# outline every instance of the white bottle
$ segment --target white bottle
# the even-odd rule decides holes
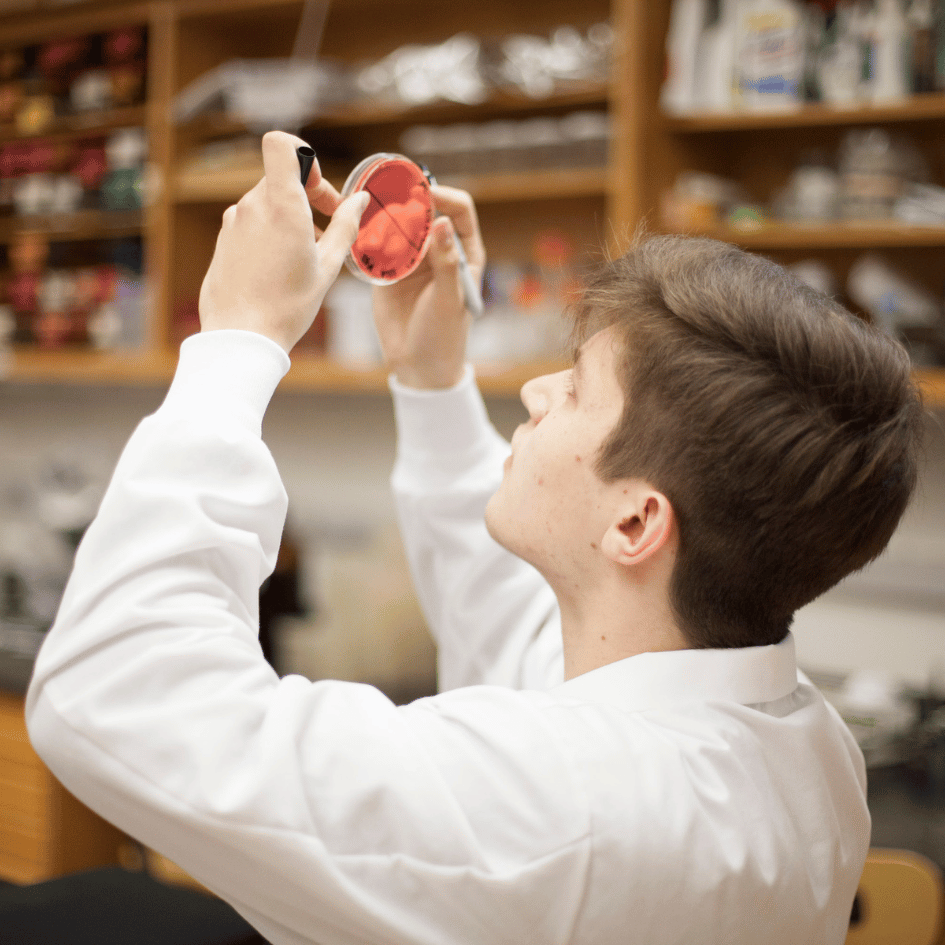
[[[736,36],[738,12],[741,0],[721,0],[718,18],[703,31],[698,48],[695,84],[695,102],[697,110],[708,111],[731,111],[734,103]]]
[[[684,113],[692,110],[694,105],[697,51],[700,39],[708,23],[709,13],[708,0],[674,0],[672,9],[670,26],[667,36],[666,47],[668,74],[661,91],[661,106],[669,113]]]
[[[907,97],[910,93],[909,62],[907,57],[909,38],[908,23],[900,0],[878,0],[872,34],[871,65],[871,97],[874,102],[886,102],[897,101]]]
[[[863,55],[861,29],[855,6],[850,3],[838,4],[836,11],[835,39],[822,53],[817,64],[818,83],[823,100],[826,104],[847,107],[852,105],[862,96]]]
[[[805,42],[803,8],[793,0],[743,0],[739,10],[736,46],[736,59],[740,73],[737,88],[736,105],[750,111],[777,111],[797,108],[802,102],[802,87],[805,59]]]

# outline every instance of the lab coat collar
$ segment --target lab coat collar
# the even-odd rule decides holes
[[[752,647],[723,649],[691,649],[662,652],[646,652],[611,663],[568,680],[551,691],[555,695],[567,699],[612,704],[622,709],[635,711],[694,702],[734,702],[747,705],[774,701],[792,693],[798,684],[794,636],[789,632],[779,644]]]

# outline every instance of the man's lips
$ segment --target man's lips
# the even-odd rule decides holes
[[[517,443],[523,435],[524,425],[520,425],[514,432],[510,441],[511,451],[502,468],[507,469],[511,466],[513,458],[517,448]]]

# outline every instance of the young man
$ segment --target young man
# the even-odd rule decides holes
[[[259,430],[266,405],[357,231],[356,197],[340,205],[314,169],[308,199],[335,217],[317,242],[298,180],[294,137],[276,131],[263,138],[266,178],[227,213],[200,297],[202,334],[187,340],[167,400],[132,436],[80,551],[59,617],[40,655],[26,704],[30,736],[54,772],[84,803],[180,865],[237,909],[273,943],[515,943],[842,943],[869,839],[863,759],[844,724],[795,667],[790,612],[883,548],[913,488],[919,407],[903,352],[773,266],[720,244],[653,240],[605,269],[582,303],[575,367],[524,386],[528,418],[507,445],[490,426],[464,357],[466,322],[448,219],[438,223],[425,272],[376,296],[377,325],[390,366],[399,436],[394,485],[418,592],[439,646],[441,694],[400,708],[366,685],[275,676],[256,640],[257,591],[275,561],[287,500]],[[439,187],[437,206],[451,218],[477,276],[485,259],[469,197]]]

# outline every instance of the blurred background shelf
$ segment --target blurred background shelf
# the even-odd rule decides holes
[[[763,114],[753,114],[726,112],[680,116],[662,116],[665,130],[676,133],[724,132],[784,128],[812,128],[820,126],[840,126],[908,123],[945,119],[945,95],[937,93],[924,93],[893,104],[876,104],[841,107],[809,103],[791,111],[780,111]]]
[[[48,352],[19,348],[14,350],[8,374],[0,379],[18,382],[134,386],[149,387],[167,384],[172,379],[177,361],[176,352],[92,352],[79,350]],[[294,353],[290,370],[279,386],[285,390],[334,393],[375,394],[388,392],[388,371],[380,366],[361,368],[338,362],[328,357],[304,353]],[[561,370],[566,366],[562,360],[532,362],[484,362],[475,365],[479,386],[486,395],[517,397],[522,385],[532,377]]]
[[[799,150],[833,146],[848,127],[877,125],[900,126],[915,134],[935,167],[940,163],[945,94],[926,94],[890,104],[836,108],[815,104],[768,114],[727,113],[667,115],[660,108],[671,0],[591,0],[577,8],[563,0],[483,1],[475,10],[449,5],[430,18],[416,0],[350,0],[333,4],[324,26],[320,55],[347,66],[379,60],[404,43],[438,43],[462,31],[491,40],[514,33],[545,34],[565,23],[579,30],[608,21],[615,36],[609,81],[564,81],[542,98],[500,85],[475,105],[440,100],[411,106],[381,99],[327,108],[311,117],[297,133],[315,146],[328,178],[339,187],[356,158],[378,150],[401,150],[400,137],[413,125],[433,127],[558,116],[584,109],[608,116],[614,134],[605,165],[458,173],[432,169],[442,183],[469,190],[476,201],[490,261],[528,257],[541,234],[559,226],[589,259],[622,249],[641,220],[660,231],[662,197],[682,171],[716,173],[738,181],[761,200],[782,186]],[[82,383],[162,383],[170,379],[178,340],[187,333],[177,321],[179,312],[192,308],[214,249],[223,205],[235,203],[264,176],[261,155],[246,124],[216,106],[180,124],[174,119],[174,101],[189,84],[232,60],[288,57],[300,27],[303,0],[157,0],[151,3],[92,2],[76,4],[21,3],[2,20],[9,43],[36,44],[74,33],[138,24],[147,29],[147,83],[145,103],[56,118],[39,134],[26,133],[9,124],[0,125],[0,144],[37,139],[63,144],[137,125],[147,131],[152,179],[146,207],[136,213],[84,212],[0,219],[0,248],[28,229],[59,243],[140,239],[153,295],[147,317],[147,350],[132,357],[73,351],[17,351],[7,380],[65,380]],[[891,251],[938,292],[939,251],[945,248],[945,226],[910,226],[887,223],[810,226],[774,221],[751,232],[721,225],[697,230],[787,263],[815,253],[845,279],[856,251]],[[301,389],[342,392],[384,389],[379,375],[348,370],[326,357],[313,360],[306,354],[283,383]],[[229,159],[205,156],[200,147],[240,140]],[[507,370],[489,381],[496,392],[518,393]],[[372,31],[362,30],[365,9],[378,21]],[[524,363],[516,374],[534,374],[536,365]]]
[[[364,102],[341,108],[331,108],[312,116],[307,124],[310,129],[353,128],[386,124],[441,123],[452,121],[473,121],[514,114],[536,114],[585,107],[606,107],[610,96],[609,85],[600,83],[587,83],[565,90],[558,90],[545,97],[538,98],[507,90],[494,90],[486,101],[478,104],[463,104],[445,101],[413,105],[378,102]],[[208,111],[190,120],[182,131],[196,139],[235,135],[247,130],[245,123],[223,111]]]
[[[557,169],[553,170],[469,176],[444,176],[438,182],[469,191],[477,202],[493,202],[553,199],[590,196],[604,196],[607,191],[607,174],[605,169]],[[235,203],[265,175],[261,161],[251,166],[211,172],[184,170],[177,174],[173,183],[173,200],[179,203]],[[337,178],[329,178],[339,191],[345,181]]]
[[[13,141],[28,141],[40,138],[51,143],[67,141],[83,140],[97,135],[105,135],[116,129],[144,125],[147,119],[147,110],[145,106],[115,107],[106,111],[100,111],[71,115],[60,116],[48,127],[39,132],[18,131],[15,125],[8,123],[0,123],[0,145]]]
[[[723,226],[687,231],[691,234],[727,241],[753,251],[773,250],[782,248],[820,250],[837,248],[930,247],[945,248],[945,226],[863,222],[859,223],[801,224],[774,221],[762,224],[756,231]]]
[[[945,368],[920,368],[915,371],[915,377],[923,391],[926,406],[931,408],[945,409]]]
[[[142,210],[118,211],[83,210],[67,214],[39,214],[27,216],[0,218],[0,245],[9,244],[20,232],[40,233],[50,241],[77,241],[99,239],[115,239],[142,235],[145,231],[145,216]]]

